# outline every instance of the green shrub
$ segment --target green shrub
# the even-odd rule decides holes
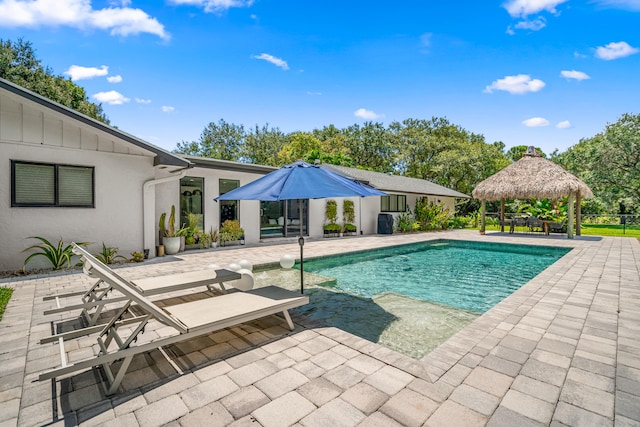
[[[408,212],[404,212],[399,214],[396,219],[396,230],[402,232],[407,232],[414,231],[414,220],[412,216],[410,211]]]
[[[240,226],[239,221],[235,220],[225,220],[220,229],[220,239],[221,243],[238,240],[244,235],[244,230]]]

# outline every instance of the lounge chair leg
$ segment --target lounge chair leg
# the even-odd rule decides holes
[[[290,316],[288,312],[288,310],[286,310],[282,312],[284,317],[290,329],[294,331],[295,327]]]

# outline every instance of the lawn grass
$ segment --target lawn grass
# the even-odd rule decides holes
[[[2,319],[6,306],[8,303],[13,291],[13,289],[6,287],[0,287],[0,320]]]
[[[581,233],[584,235],[613,236],[630,237],[635,237],[640,239],[640,226],[636,225],[627,225],[625,226],[617,224],[583,224],[581,226]]]

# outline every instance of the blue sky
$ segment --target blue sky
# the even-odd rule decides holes
[[[39,58],[57,74],[66,74],[86,89],[92,101],[101,103],[113,126],[171,151],[179,141],[197,140],[207,123],[222,120],[249,128],[268,124],[285,132],[308,131],[331,124],[341,128],[370,120],[388,124],[408,118],[425,119],[442,116],[472,132],[484,135],[486,142],[503,141],[506,146],[537,145],[547,152],[565,149],[602,131],[624,113],[640,114],[640,0],[604,0],[410,1],[174,0],[136,1],[46,0],[0,0],[0,38],[16,40],[20,37],[33,43]]]

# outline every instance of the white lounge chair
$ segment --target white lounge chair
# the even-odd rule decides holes
[[[126,302],[107,324],[61,334],[43,339],[41,343],[59,342],[62,367],[40,374],[39,380],[45,380],[97,366],[102,366],[109,383],[105,391],[108,395],[116,392],[134,356],[146,352],[213,332],[228,327],[278,313],[282,313],[290,329],[295,328],[287,310],[309,303],[307,296],[273,286],[229,293],[214,297],[161,308],[142,294],[132,283],[124,279],[79,246],[72,244],[76,254],[81,255],[85,273],[100,279],[108,286],[122,293],[126,298]],[[63,341],[96,332],[98,328],[100,331],[96,338],[100,350],[97,356],[69,364]],[[147,323],[154,320],[174,329],[176,334],[140,345],[135,345],[139,335],[143,334]]]
[[[139,293],[145,296],[151,296],[200,287],[205,287],[209,290],[226,292],[224,282],[240,279],[241,275],[237,272],[224,269],[207,269],[203,270],[133,280],[129,282]],[[98,279],[96,283],[86,292],[75,292],[43,297],[43,300],[55,300],[56,308],[44,311],[45,315],[77,310],[81,310],[81,317],[87,326],[94,326],[103,310],[105,305],[125,301],[126,297],[113,296],[114,287],[105,283],[102,279]],[[81,302],[77,304],[63,305],[62,299],[80,297]],[[78,254],[83,256],[90,253],[78,246]]]

